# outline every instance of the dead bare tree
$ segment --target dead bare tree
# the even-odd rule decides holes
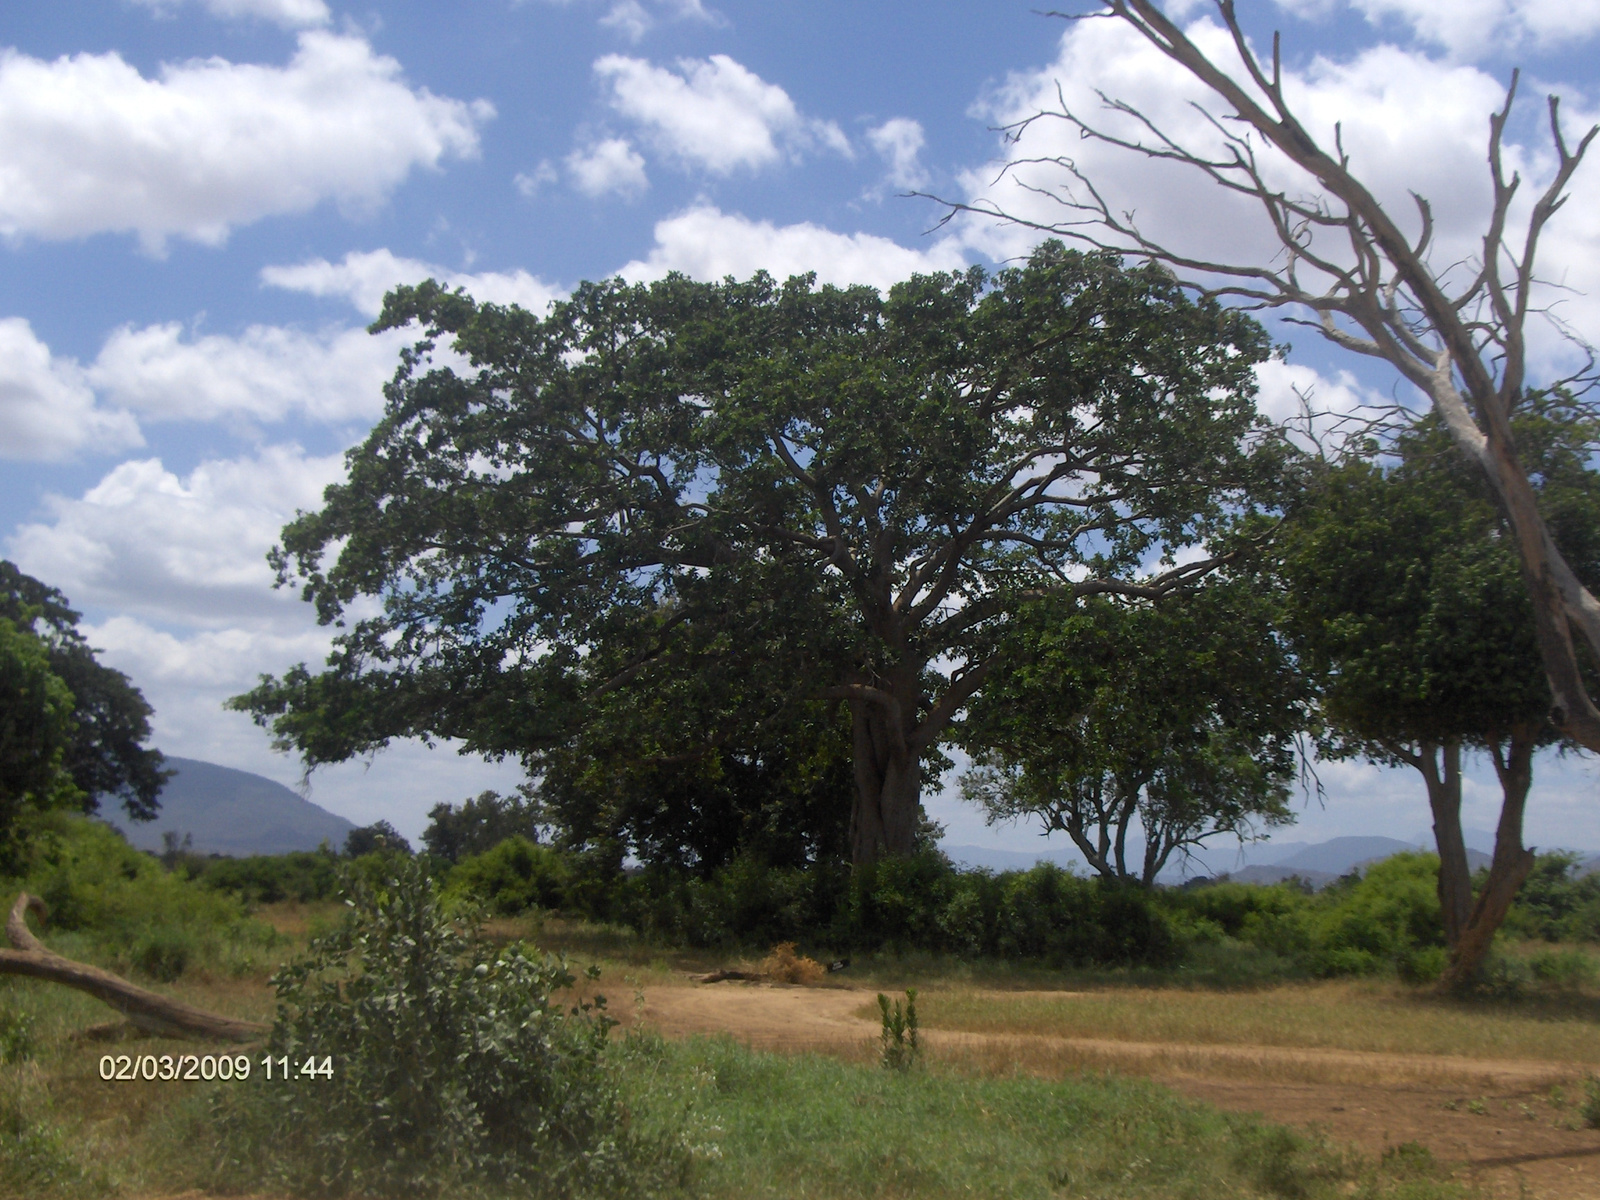
[[[1339,347],[1389,363],[1430,399],[1462,454],[1481,468],[1506,517],[1532,602],[1537,638],[1553,701],[1550,721],[1568,740],[1600,753],[1600,709],[1583,682],[1577,641],[1600,659],[1600,605],[1563,558],[1538,510],[1535,491],[1512,438],[1512,419],[1528,393],[1528,317],[1540,313],[1536,265],[1541,235],[1568,198],[1567,189],[1600,127],[1591,128],[1572,146],[1561,128],[1558,96],[1547,98],[1555,170],[1523,222],[1512,221],[1512,206],[1523,181],[1503,168],[1503,140],[1519,84],[1513,71],[1502,108],[1489,116],[1487,162],[1493,198],[1479,253],[1463,280],[1429,262],[1435,224],[1430,202],[1413,192],[1421,231],[1412,241],[1353,169],[1337,125],[1331,152],[1310,133],[1285,98],[1279,37],[1274,35],[1270,65],[1256,56],[1229,0],[1217,0],[1216,8],[1239,62],[1224,70],[1150,0],[1107,0],[1095,14],[1050,14],[1070,20],[1110,19],[1124,22],[1222,101],[1219,110],[1200,109],[1221,150],[1184,144],[1135,106],[1100,93],[1107,111],[1123,132],[1095,125],[1072,111],[1058,87],[1059,108],[1041,110],[1005,129],[1014,146],[1039,122],[1062,121],[1083,140],[1195,169],[1217,186],[1260,205],[1280,248],[1268,263],[1215,261],[1184,252],[1142,231],[1132,213],[1116,211],[1093,179],[1068,156],[1014,157],[1004,169],[1025,188],[1063,206],[1061,220],[1035,220],[987,201],[944,203],[950,218],[964,211],[1163,263],[1197,291],[1259,310],[1283,311],[1286,320],[1312,327]],[[1501,822],[1492,871],[1501,886],[1484,890],[1478,908],[1514,894],[1533,865],[1517,822]],[[1315,181],[1319,190],[1301,197],[1274,183],[1257,148],[1273,149]],[[1563,332],[1583,350],[1584,368],[1545,387],[1578,387],[1594,383],[1594,353],[1579,337]],[[1061,183],[1045,185],[1019,178],[1022,167],[1059,167]]]

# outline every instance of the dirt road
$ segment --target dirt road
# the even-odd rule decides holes
[[[922,1038],[930,1056],[981,1070],[1057,1075],[1084,1070],[1112,1070],[1145,1076],[1224,1109],[1262,1114],[1273,1121],[1316,1128],[1375,1154],[1402,1142],[1419,1141],[1442,1162],[1456,1163],[1490,1195],[1541,1200],[1600,1200],[1600,1130],[1572,1129],[1573,1109],[1551,1104],[1551,1087],[1579,1093],[1578,1072],[1553,1062],[1254,1046],[1122,1041],[1043,1035],[988,1034],[925,1029]],[[758,1048],[793,1052],[814,1050],[863,1060],[873,1055],[878,1024],[866,1015],[875,993],[852,988],[720,983],[646,989],[643,1021],[668,1036],[724,1033]]]

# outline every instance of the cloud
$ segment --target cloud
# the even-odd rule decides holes
[[[566,160],[567,169],[579,191],[594,198],[614,191],[627,196],[639,195],[649,187],[644,160],[624,138],[609,138],[574,152]]]
[[[103,397],[118,406],[154,420],[210,421],[229,416],[270,423],[296,414],[323,423],[376,419],[384,405],[382,386],[393,373],[406,335],[398,330],[374,337],[361,328],[331,330],[314,334],[284,327],[253,325],[237,336],[213,335],[186,337],[180,324],[169,323],[138,328],[127,326],[112,332],[86,375]]]
[[[911,190],[924,187],[929,177],[918,159],[925,141],[924,132],[920,122],[907,118],[893,118],[867,132],[868,142],[889,166],[888,181],[893,187]]]
[[[290,266],[268,266],[261,271],[261,280],[267,285],[313,295],[345,298],[358,312],[375,317],[381,312],[384,294],[394,287],[434,278],[452,287],[461,286],[478,301],[520,306],[541,315],[552,300],[565,296],[565,291],[520,269],[510,272],[457,272],[419,260],[400,257],[384,248],[371,252],[350,252],[336,264],[320,257]]]
[[[1404,25],[1417,40],[1443,48],[1454,57],[1465,59],[1503,55],[1509,50],[1534,48],[1548,50],[1594,37],[1600,30],[1600,0],[1453,0],[1447,5],[1434,0],[1349,0],[1348,7],[1360,13],[1370,24],[1380,27],[1396,24]],[[1314,20],[1335,8],[1333,0],[1278,0],[1279,6]]]
[[[300,28],[326,25],[332,16],[324,0],[200,0],[201,5],[213,16],[224,19],[254,18],[268,21],[286,28]],[[150,9],[158,15],[171,15],[185,0],[132,0],[135,4]]]
[[[966,261],[953,238],[934,242],[925,250],[911,250],[879,235],[838,233],[808,222],[782,226],[723,212],[712,206],[699,206],[656,223],[654,247],[646,259],[630,262],[618,272],[627,279],[655,279],[675,270],[701,280],[718,280],[728,275],[743,278],[763,268],[779,279],[815,270],[821,283],[845,284],[864,283],[883,289],[914,274],[962,268]]]
[[[636,0],[618,0],[599,21],[600,26],[615,30],[636,44],[655,23],[648,11]]]
[[[1503,83],[1481,70],[1390,45],[1376,45],[1342,59],[1316,57],[1300,69],[1285,71],[1284,86],[1290,104],[1314,136],[1331,147],[1337,123],[1353,169],[1410,237],[1420,228],[1411,192],[1431,200],[1435,225],[1432,260],[1448,279],[1464,282],[1466,267],[1478,255],[1492,197],[1485,162],[1488,114],[1503,104]],[[1002,152],[1032,162],[997,180],[995,167],[967,172],[962,185],[971,200],[990,200],[1004,211],[1046,224],[1070,221],[1074,215],[1046,193],[1064,194],[1072,182],[1061,161],[1071,161],[1093,181],[1114,213],[1129,213],[1146,234],[1194,258],[1262,265],[1279,257],[1280,246],[1256,205],[1209,182],[1200,172],[1080,138],[1065,121],[1040,120]],[[1063,36],[1057,60],[1045,69],[1013,75],[981,107],[980,114],[999,126],[1057,107],[1058,84],[1069,108],[1092,123],[1125,136],[1139,136],[1132,122],[1102,107],[1098,92],[1129,103],[1182,143],[1207,153],[1219,150],[1219,136],[1195,106],[1219,112],[1221,102],[1120,21],[1075,22]],[[1581,328],[1600,329],[1600,176],[1590,170],[1576,179],[1572,198],[1542,242],[1547,275],[1561,275],[1573,291],[1565,295],[1563,315]],[[1044,234],[976,218],[960,223],[965,243],[1001,260],[1023,254]],[[1512,215],[1514,226],[1552,167],[1543,145],[1509,142],[1505,148],[1506,169],[1522,174],[1524,194]],[[1282,157],[1265,151],[1260,162],[1268,183],[1292,195],[1310,198],[1321,189]],[[1205,19],[1188,27],[1189,35],[1225,68],[1233,61],[1231,43],[1218,26]],[[1570,355],[1537,317],[1528,329],[1543,370]],[[1335,233],[1318,238],[1317,248],[1336,261],[1346,253]],[[1570,126],[1583,129],[1591,118],[1573,113]],[[1547,290],[1544,302],[1561,298]]]
[[[726,55],[715,55],[706,60],[680,59],[676,71],[622,55],[607,55],[595,61],[594,70],[606,87],[612,109],[639,124],[657,151],[685,166],[702,168],[723,176],[741,168],[759,169],[821,146],[849,157],[852,152],[847,138],[835,123],[804,118],[783,88],[766,82]]]
[[[0,459],[58,461],[84,450],[122,450],[144,444],[136,419],[129,413],[101,408],[82,368],[75,361],[55,357],[48,346],[38,339],[25,318],[0,318]]]
[[[527,199],[533,199],[547,183],[552,183],[559,179],[559,173],[548,160],[543,160],[531,171],[517,173],[513,178],[513,184],[521,196]]]
[[[241,624],[268,629],[290,609],[299,628],[301,603],[289,593],[274,591],[265,554],[296,510],[319,508],[324,487],[344,476],[343,456],[308,457],[296,446],[278,444],[247,458],[205,461],[181,477],[155,458],[122,462],[79,498],[51,496],[44,502],[49,519],[20,525],[8,542],[8,554],[24,571],[63,589],[75,602],[158,623],[217,629]]]
[[[81,54],[48,62],[10,50],[0,58],[0,235],[63,239],[105,232],[135,232],[148,250],[159,251],[171,235],[219,245],[233,227],[273,215],[306,211],[329,198],[355,211],[379,204],[416,167],[436,168],[443,158],[472,156],[478,149],[478,126],[494,114],[487,102],[465,103],[408,87],[394,58],[379,55],[362,38],[315,31],[300,34],[296,51],[285,67],[237,64],[214,58],[165,66],[150,80],[116,54]]]

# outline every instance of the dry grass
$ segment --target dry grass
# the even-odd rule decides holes
[[[1075,992],[999,992],[961,987],[925,990],[919,1000],[924,1029],[1021,1038],[1025,1042],[1079,1039],[1093,1044],[1060,1052],[1087,1058],[1081,1065],[1115,1065],[1108,1059],[1151,1058],[1155,1050],[1128,1048],[1166,1046],[1165,1056],[1219,1063],[1255,1060],[1262,1069],[1274,1064],[1294,1075],[1295,1054],[1315,1050],[1314,1058],[1328,1064],[1330,1054],[1406,1056],[1549,1063],[1566,1071],[1600,1064],[1600,999],[1587,995],[1532,998],[1515,1002],[1453,1002],[1391,982],[1338,981],[1290,984],[1245,992],[1120,988]],[[1351,1058],[1346,1069],[1360,1071],[1360,1058]],[[1423,1069],[1423,1064],[1411,1064],[1408,1075]]]
[[[822,982],[827,973],[826,968],[814,959],[797,954],[795,942],[785,942],[776,945],[762,961],[759,968],[762,974],[776,982],[805,985],[814,985]]]

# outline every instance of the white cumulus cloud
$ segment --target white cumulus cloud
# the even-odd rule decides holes
[[[1430,199],[1435,223],[1432,257],[1439,270],[1471,262],[1479,251],[1492,197],[1485,161],[1488,114],[1503,104],[1503,83],[1482,70],[1391,45],[1374,45],[1343,58],[1317,57],[1283,77],[1288,101],[1317,140],[1332,147],[1337,123],[1354,171],[1412,237],[1420,225],[1411,192]],[[1070,160],[1093,182],[1114,214],[1128,213],[1146,235],[1196,259],[1265,265],[1281,251],[1257,204],[1214,185],[1199,172],[1082,138],[1063,120],[1040,120],[1002,153],[1030,163],[997,179],[994,167],[968,172],[963,183],[969,198],[1044,224],[1072,221],[1076,215],[1043,193],[1072,191],[1080,200],[1088,197],[1056,160]],[[1058,93],[1078,116],[1122,136],[1139,136],[1132,122],[1104,108],[1098,93],[1127,102],[1180,142],[1206,153],[1219,151],[1219,136],[1195,106],[1220,114],[1222,103],[1120,21],[1074,23],[1063,36],[1057,60],[1045,69],[1013,75],[990,99],[982,113],[996,125],[1006,125],[1058,107]],[[1572,203],[1560,213],[1542,243],[1546,277],[1561,279],[1571,291],[1544,293],[1543,302],[1562,301],[1562,316],[1580,328],[1600,329],[1600,174],[1587,170],[1575,180]],[[1023,255],[1042,233],[977,218],[962,224],[966,243],[1000,259]],[[1541,142],[1505,146],[1506,170],[1522,174],[1524,195],[1512,223],[1525,219],[1529,198],[1549,175],[1552,159]],[[1279,156],[1265,151],[1260,162],[1268,183],[1301,198],[1318,194],[1318,185]],[[1231,42],[1216,24],[1205,18],[1187,27],[1189,35],[1225,68],[1233,61]],[[1528,328],[1539,362],[1547,367],[1568,355],[1551,328],[1536,317]],[[1323,234],[1316,247],[1335,261],[1349,252],[1336,235]],[[1574,113],[1568,118],[1572,129],[1586,129],[1593,116]],[[1459,267],[1449,278],[1466,280]]]
[[[805,117],[782,87],[767,82],[726,55],[679,60],[675,70],[623,55],[608,55],[597,60],[593,68],[608,90],[609,102],[616,112],[640,125],[657,150],[680,164],[726,175],[739,168],[761,168],[821,146],[849,156],[852,148],[837,124]]]
[[[186,336],[180,324],[168,323],[137,328],[124,327],[112,333],[86,374],[105,400],[150,419],[208,421],[231,417],[271,423],[297,414],[322,423],[375,419],[383,409],[382,385],[394,371],[405,334],[396,330],[374,337],[361,328],[336,329],[315,334],[277,326],[253,325],[239,335]]]
[[[1509,49],[1551,49],[1563,43],[1585,41],[1600,33],[1600,0],[1450,0],[1348,0],[1348,6],[1363,15],[1370,24],[1383,30],[1396,24],[1406,27],[1416,39],[1440,47],[1459,59],[1503,54]],[[1325,15],[1335,6],[1332,0],[1278,0],[1279,6],[1313,19]]]
[[[643,157],[623,138],[609,138],[575,151],[565,161],[575,187],[584,194],[595,197],[614,192],[624,195],[636,195],[648,189],[649,183]]]
[[[130,413],[101,408],[82,368],[74,360],[58,358],[34,333],[28,320],[13,317],[0,319],[0,459],[53,461],[67,458],[82,450],[120,450],[141,445],[143,441],[137,422]]]
[[[783,226],[723,212],[713,206],[699,206],[656,223],[655,245],[647,258],[628,263],[618,273],[629,279],[655,279],[675,270],[701,280],[717,280],[730,275],[743,279],[761,268],[779,279],[815,270],[820,282],[842,285],[862,283],[883,289],[916,273],[958,269],[966,265],[961,251],[953,238],[931,243],[925,250],[911,250],[887,238],[863,233],[842,234],[808,222]]]
[[[262,19],[290,29],[325,25],[332,15],[323,0],[198,0],[212,16],[224,19]],[[149,9],[159,15],[171,15],[185,0],[132,0],[138,5]]]
[[[424,261],[398,256],[387,249],[365,252],[349,252],[337,263],[319,258],[292,265],[265,267],[261,272],[262,281],[268,285],[313,295],[343,297],[359,312],[373,317],[381,313],[384,294],[397,285],[418,283],[430,277],[452,287],[461,287],[478,301],[509,305],[515,304],[541,315],[551,301],[565,295],[564,291],[521,269],[508,272],[458,272]]]
[[[920,153],[925,141],[924,131],[920,123],[908,118],[894,118],[868,130],[867,137],[872,147],[885,161],[888,167],[888,182],[896,188],[915,189],[925,186],[929,177],[920,160]]]
[[[80,497],[51,496],[46,500],[47,519],[20,525],[8,541],[8,554],[26,572],[60,587],[74,602],[161,623],[223,629],[243,622],[270,623],[290,609],[301,622],[299,600],[274,589],[265,555],[296,510],[319,508],[324,487],[343,476],[343,456],[308,457],[296,446],[278,444],[246,458],[204,461],[184,476],[167,469],[159,459],[130,460],[115,467]]]
[[[285,67],[233,63],[217,58],[165,65],[156,78],[146,78],[115,53],[83,54],[46,61],[11,50],[0,53],[0,234],[60,239],[106,232],[134,232],[148,249],[159,250],[171,235],[220,244],[234,226],[272,215],[305,211],[328,199],[358,210],[381,202],[415,167],[435,167],[446,157],[476,154],[479,127],[494,111],[486,102],[464,103],[407,86],[395,59],[375,54],[363,38],[313,31],[300,34],[296,51]]]

